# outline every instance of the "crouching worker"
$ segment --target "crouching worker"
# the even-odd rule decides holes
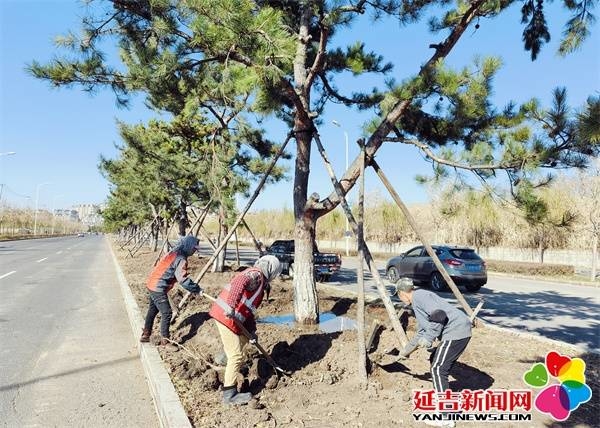
[[[278,259],[270,254],[258,259],[254,266],[235,275],[231,281],[223,290],[210,308],[209,315],[217,321],[217,325],[222,341],[227,360],[224,377],[223,392],[223,404],[247,404],[252,398],[251,393],[238,393],[236,379],[243,360],[242,349],[250,341],[242,332],[236,321],[243,325],[252,336],[252,340],[256,340],[256,329],[255,314],[262,301],[264,294],[270,290],[270,282],[280,275],[282,267]]]
[[[414,289],[412,280],[403,277],[397,285],[398,296],[404,303],[412,305],[417,324],[417,332],[400,353],[399,359],[405,359],[419,347],[425,348],[430,352],[431,372],[433,386],[436,392],[443,392],[449,389],[448,375],[452,367],[466,348],[471,338],[471,322],[465,313],[453,306],[433,292],[421,289]],[[430,421],[425,421],[426,424],[436,426],[454,426],[454,422]],[[433,347],[433,341],[437,338],[441,341],[438,347]]]
[[[142,342],[149,342],[155,317],[160,311],[161,315],[160,331],[161,335],[160,347],[168,351],[177,351],[178,348],[169,341],[169,329],[172,313],[167,294],[174,286],[177,281],[187,290],[192,293],[202,294],[203,290],[188,276],[187,267],[187,258],[199,250],[199,240],[192,236],[184,236],[171,252],[166,254],[154,268],[149,277],[146,284],[149,292],[149,304],[144,327],[140,340]]]

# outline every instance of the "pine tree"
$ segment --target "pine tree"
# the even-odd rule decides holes
[[[113,6],[108,15],[84,19],[86,27],[83,37],[68,36],[61,41],[80,55],[77,60],[57,60],[47,65],[31,64],[30,71],[36,76],[60,85],[78,84],[89,90],[109,84],[123,103],[131,90],[147,93],[149,104],[168,111],[181,111],[192,98],[181,94],[197,94],[200,100],[191,107],[211,112],[226,124],[228,117],[219,114],[221,105],[239,111],[249,103],[247,111],[279,117],[294,133],[296,144],[294,182],[293,187],[296,249],[294,286],[296,320],[305,324],[318,321],[318,304],[314,280],[312,252],[316,221],[340,204],[335,192],[320,201],[318,195],[308,196],[309,167],[313,138],[318,128],[320,116],[331,103],[341,103],[348,107],[372,111],[373,119],[367,131],[366,153],[369,160],[386,141],[394,141],[416,146],[438,165],[469,169],[485,177],[497,169],[508,169],[514,177],[538,167],[557,165],[582,149],[571,144],[549,149],[524,126],[528,111],[512,105],[498,112],[489,100],[493,76],[501,64],[496,58],[481,59],[459,71],[450,70],[443,61],[470,26],[478,26],[479,20],[498,16],[513,3],[491,0],[450,3],[444,0],[406,1],[385,0],[337,2],[310,0],[283,1],[213,0],[114,0],[98,3]],[[339,87],[336,77],[344,73],[358,76],[368,73],[391,75],[393,66],[376,53],[367,51],[362,43],[354,43],[344,49],[332,47],[332,37],[342,31],[351,31],[352,25],[364,13],[372,14],[374,32],[381,17],[395,17],[403,25],[423,23],[428,10],[437,15],[429,23],[432,30],[445,35],[439,43],[431,45],[432,53],[419,70],[399,82],[389,79],[386,88],[364,92]],[[535,58],[550,35],[546,26],[542,0],[525,2],[522,10],[524,47]],[[567,23],[563,53],[576,48],[588,35],[594,1],[577,2],[563,0],[575,16]],[[106,63],[98,42],[107,37],[117,39],[125,69]],[[351,189],[359,176],[359,162],[357,158],[342,177],[343,193]]]

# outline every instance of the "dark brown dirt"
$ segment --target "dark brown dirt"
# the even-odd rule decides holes
[[[173,354],[163,353],[162,357],[193,425],[197,427],[369,427],[424,426],[423,422],[415,422],[412,416],[412,389],[431,389],[428,353],[420,349],[402,364],[396,361],[397,341],[390,327],[384,329],[375,341],[376,349],[370,355],[368,388],[362,390],[357,381],[357,355],[356,332],[348,331],[326,334],[313,327],[291,327],[258,323],[258,340],[281,367],[292,372],[291,376],[279,377],[253,346],[246,346],[246,363],[238,380],[240,390],[252,392],[257,398],[249,406],[226,407],[221,404],[221,384],[222,368],[215,365],[214,356],[222,352],[219,335],[212,319],[207,314],[210,304],[205,298],[191,300],[172,328],[172,338],[182,345],[180,351]],[[586,376],[595,396],[575,411],[565,423],[559,424],[532,409],[532,421],[523,423],[484,423],[485,427],[508,427],[517,426],[556,427],[561,426],[598,427],[600,411],[598,399],[600,379],[598,355],[582,355],[570,347],[558,348],[551,344],[481,327],[473,330],[473,338],[451,373],[451,386],[454,390],[467,389],[526,389],[522,375],[536,362],[543,362],[546,354],[553,350],[572,357],[582,357],[587,365]],[[115,245],[115,251],[143,314],[148,306],[144,283],[157,255],[143,250],[133,259]],[[273,285],[270,299],[259,308],[259,316],[293,313],[293,290],[291,280],[278,280]],[[355,318],[356,303],[352,296],[336,295],[331,291],[319,290],[320,310]],[[215,297],[234,274],[234,269],[222,274],[207,273],[200,283],[206,292]],[[374,318],[389,326],[387,314],[382,307],[368,306],[367,311],[367,327]],[[191,273],[199,272],[205,259],[190,258]],[[414,334],[414,321],[411,317],[408,321],[408,336]],[[182,292],[172,292],[174,300],[181,299]],[[477,423],[462,422],[462,426],[478,427]],[[155,323],[154,334],[158,335],[158,319]]]

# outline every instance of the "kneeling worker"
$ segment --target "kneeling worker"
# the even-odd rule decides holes
[[[278,259],[270,254],[258,259],[254,266],[243,271],[234,276],[230,283],[223,290],[210,308],[209,315],[217,321],[217,325],[222,341],[227,360],[224,378],[223,393],[223,404],[247,404],[252,398],[251,393],[241,393],[237,392],[236,378],[242,363],[242,348],[250,341],[242,332],[234,319],[246,328],[256,340],[255,334],[256,330],[255,314],[262,301],[264,294],[270,290],[270,282],[280,275],[282,267]]]

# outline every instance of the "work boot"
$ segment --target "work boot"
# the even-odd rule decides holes
[[[236,386],[232,386],[228,387],[223,387],[223,404],[228,405],[244,405],[248,403],[252,398],[252,393],[238,393]]]
[[[168,352],[176,352],[180,349],[177,346],[170,342],[168,338],[167,338],[162,337],[159,346],[163,349]]]
[[[142,334],[139,341],[145,343],[150,341],[151,331],[147,329],[144,328],[142,332]]]

